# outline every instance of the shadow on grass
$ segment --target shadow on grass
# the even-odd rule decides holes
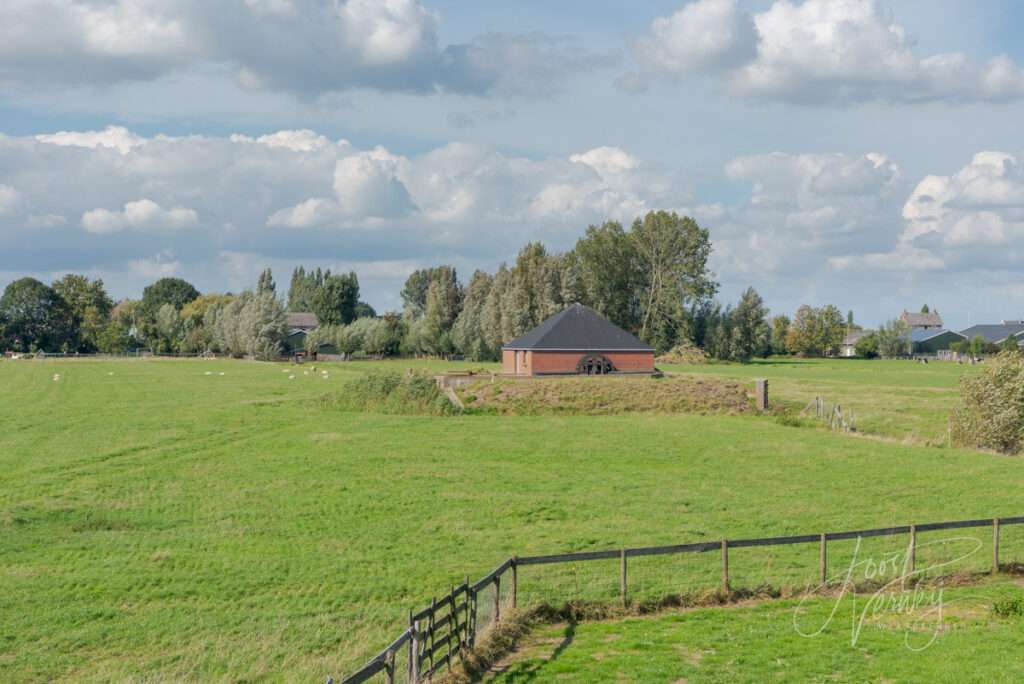
[[[507,669],[493,668],[491,674],[501,674],[503,680],[509,682],[531,682],[541,675],[546,667],[555,662],[573,642],[576,634],[577,622],[572,620],[566,627],[561,639],[549,656],[539,655],[530,660],[516,663]]]

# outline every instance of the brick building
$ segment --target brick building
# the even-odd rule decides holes
[[[616,326],[592,309],[580,304],[575,304],[547,319],[534,329],[501,348],[504,374],[529,376],[544,375],[630,373],[654,373],[654,349],[626,331]]]

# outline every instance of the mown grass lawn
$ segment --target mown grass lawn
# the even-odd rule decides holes
[[[1011,656],[1024,650],[1024,616],[1000,617],[992,612],[993,603],[1021,596],[1020,584],[1004,578],[977,586],[946,588],[940,596],[936,588],[922,590],[916,608],[897,609],[892,602],[869,603],[871,596],[774,601],[751,605],[699,609],[644,618],[551,625],[539,628],[522,640],[520,650],[500,664],[488,681],[505,684],[528,682],[579,682],[711,683],[816,682],[1017,682],[1024,679],[1024,660]]]
[[[332,364],[328,379],[283,365],[232,361],[6,361],[0,369],[0,681],[312,681],[351,670],[403,627],[405,615],[468,574],[478,576],[509,555],[794,533],[931,520],[1019,515],[1024,461],[990,454],[882,443],[782,425],[760,416],[458,417],[387,416],[326,410],[316,399],[326,391],[344,391],[346,376],[376,364]]]

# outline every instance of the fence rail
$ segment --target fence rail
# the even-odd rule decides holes
[[[473,647],[478,635],[501,620],[503,579],[509,574],[504,605],[517,608],[519,584],[518,568],[615,560],[619,561],[619,598],[623,606],[628,604],[628,559],[681,554],[701,554],[716,551],[721,553],[721,590],[730,592],[729,552],[736,549],[807,544],[819,544],[819,572],[813,580],[827,583],[828,543],[888,536],[909,535],[907,555],[913,573],[919,533],[932,531],[992,527],[991,573],[998,572],[1000,565],[1000,528],[1010,525],[1024,524],[1024,516],[904,525],[848,531],[743,539],[729,539],[664,546],[640,547],[518,557],[512,556],[476,582],[470,583],[468,579],[418,612],[409,612],[409,626],[394,641],[355,672],[341,680],[341,684],[361,684],[382,673],[387,683],[392,684],[400,678],[414,684],[430,678],[442,669],[450,670],[454,660]],[[400,668],[397,664],[401,657],[407,658],[406,667]],[[335,681],[328,676],[328,684]]]

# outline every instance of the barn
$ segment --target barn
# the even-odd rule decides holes
[[[616,326],[592,309],[580,304],[575,304],[544,321],[537,327],[502,347],[503,372],[508,375],[527,376],[580,374],[594,375],[601,374],[654,373],[654,349],[628,332]]]

